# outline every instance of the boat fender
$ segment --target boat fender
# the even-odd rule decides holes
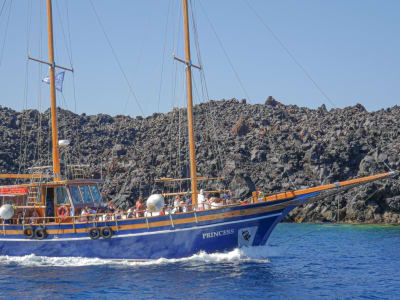
[[[13,206],[9,204],[6,204],[0,207],[0,218],[7,220],[12,218],[14,214],[14,208]]]
[[[57,214],[59,218],[64,219],[70,216],[70,208],[68,206],[62,205],[64,206],[60,206],[57,210]]]
[[[89,231],[89,237],[94,240],[97,240],[100,236],[100,231],[99,229],[95,227],[96,228],[91,228]]]
[[[112,237],[113,235],[113,231],[111,227],[107,226],[106,226],[101,229],[101,235],[104,239],[108,239]]]
[[[164,206],[165,202],[164,197],[160,194],[153,194],[147,199],[146,203],[147,209],[151,212],[160,212]]]
[[[44,239],[47,237],[47,233],[45,229],[46,228],[40,227],[39,227],[35,229],[34,233],[35,237],[39,240],[43,240]]]
[[[33,239],[35,236],[35,231],[32,226],[28,226],[27,228],[26,226],[23,232],[24,236],[29,239]]]

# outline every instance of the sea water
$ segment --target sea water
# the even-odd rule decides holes
[[[71,258],[51,258],[34,256],[14,257],[0,256],[0,298],[58,299],[78,298],[93,299],[229,299],[352,299],[356,298],[371,299],[400,299],[400,226],[365,226],[310,224],[280,224],[273,233],[267,246],[237,249],[227,253],[206,254],[200,253],[188,258],[178,259],[163,259],[147,262],[114,261],[101,259]]]

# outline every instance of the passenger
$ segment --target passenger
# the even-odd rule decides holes
[[[234,203],[231,196],[230,192],[226,193],[223,196],[224,200],[227,206],[228,205],[233,205]]]
[[[188,196],[187,197],[185,201],[184,208],[184,212],[188,212],[191,211],[192,207],[192,199],[190,195]]]
[[[90,213],[85,209],[87,208],[82,208],[80,216],[82,217],[79,218],[79,222],[87,222],[88,220],[87,215]]]
[[[222,199],[214,197],[213,196],[210,200],[211,204],[211,208],[214,209],[216,209],[222,207],[223,205]]]
[[[170,206],[168,206],[165,210],[165,215],[167,215],[172,214],[172,210]]]
[[[176,213],[181,212],[181,200],[179,195],[177,195],[174,201],[174,207],[172,213]]]
[[[183,198],[180,198],[179,207],[180,212],[183,212],[185,207],[185,202]]]
[[[207,195],[205,199],[204,208],[205,209],[210,209],[211,207],[210,195]]]
[[[110,209],[107,209],[105,214],[103,216],[103,220],[106,221],[110,221],[114,220],[113,214]]]
[[[113,202],[110,200],[108,203],[108,209],[112,212],[113,212],[117,209],[116,208]]]
[[[120,209],[118,207],[114,212],[115,219],[117,219],[117,220],[122,218],[122,213]]]
[[[263,202],[265,197],[265,195],[263,191],[257,190],[258,191],[257,196],[258,194],[258,202]]]
[[[137,203],[136,201],[136,209],[138,217],[143,217],[144,215],[145,209],[145,205],[141,196],[138,199]]]
[[[103,215],[98,219],[101,221],[106,221],[107,219],[107,217],[108,209],[107,209],[103,211]]]
[[[165,216],[165,206],[163,206],[163,207],[159,213],[159,216]]]
[[[128,209],[127,214],[127,218],[132,218],[136,217],[136,212],[134,207],[132,207]]]
[[[23,216],[22,212],[18,212],[17,215],[16,224],[22,224],[23,222]]]
[[[198,201],[198,210],[204,210],[205,208],[205,204],[206,200],[205,198],[203,189],[201,189],[199,194],[198,195],[197,199]]]
[[[95,212],[97,211],[93,209],[88,207],[87,205],[85,208],[85,209],[88,215],[92,215],[92,216],[87,218],[94,220],[95,220],[97,212]]]
[[[30,224],[37,224],[39,220],[38,221],[39,217],[39,216],[36,210],[34,210],[31,217],[30,218]]]

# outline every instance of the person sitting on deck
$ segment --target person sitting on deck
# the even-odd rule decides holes
[[[88,217],[86,216],[90,213],[85,209],[87,208],[83,208],[81,211],[81,217],[79,218],[79,222],[86,222],[88,221]]]
[[[136,212],[135,207],[132,207],[128,209],[127,214],[127,218],[132,218],[136,217]]]
[[[226,205],[232,205],[234,204],[234,200],[233,202],[230,192],[228,192],[224,194],[223,197]]]
[[[32,216],[30,218],[30,224],[37,224],[39,220],[38,221],[39,217],[39,216],[36,210],[33,210]]]
[[[181,212],[181,200],[179,195],[177,195],[174,201],[174,207],[172,211],[172,213],[176,213]]]
[[[105,213],[104,215],[103,213],[103,221],[110,221],[114,219],[113,216],[113,215],[110,209],[107,209]]]
[[[23,222],[23,214],[22,212],[18,212],[17,215],[16,220],[16,224],[22,224]]]
[[[216,209],[222,207],[223,205],[222,199],[215,197],[211,197],[210,201],[211,205],[212,210],[213,209]]]
[[[165,214],[165,206],[163,206],[163,207],[159,213],[158,215],[161,216],[165,216],[166,212]]]
[[[144,215],[145,209],[145,205],[141,196],[139,196],[138,201],[136,203],[136,209],[138,217],[143,217]]]
[[[188,212],[192,210],[192,199],[190,195],[188,196],[187,196],[185,201],[184,208],[184,212]]]
[[[88,215],[94,215],[90,217],[90,219],[95,220],[96,216],[95,216],[97,213],[97,211],[93,209],[88,207],[87,205],[85,208]]]

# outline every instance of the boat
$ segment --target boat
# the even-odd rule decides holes
[[[287,191],[271,195],[265,195],[258,191],[253,192],[251,201],[235,201],[229,197],[229,191],[204,191],[225,194],[220,198],[218,207],[202,207],[198,201],[203,199],[203,192],[198,190],[197,181],[214,179],[199,177],[196,171],[195,138],[193,126],[192,83],[192,68],[196,67],[191,61],[189,29],[188,0],[182,0],[185,44],[185,59],[175,58],[186,66],[188,127],[190,158],[190,177],[181,179],[157,178],[157,182],[188,180],[191,189],[187,192],[191,201],[185,212],[164,213],[164,198],[187,193],[158,194],[151,195],[147,201],[147,209],[151,214],[139,210],[134,214],[121,216],[114,213],[105,214],[104,209],[109,205],[104,200],[100,191],[101,180],[76,176],[71,178],[61,173],[58,147],[69,143],[58,140],[55,74],[56,69],[72,70],[56,65],[53,52],[52,1],[47,0],[47,9],[49,58],[47,62],[32,58],[31,59],[50,66],[49,78],[50,86],[52,137],[52,166],[32,167],[27,174],[0,174],[0,180],[25,180],[25,183],[0,186],[0,255],[17,256],[34,255],[52,257],[78,257],[111,259],[144,260],[187,257],[202,251],[209,253],[229,251],[236,248],[265,245],[276,225],[294,208],[306,202],[331,196],[357,186],[397,175],[394,171],[304,189]],[[81,167],[75,165],[74,169],[77,173]]]

